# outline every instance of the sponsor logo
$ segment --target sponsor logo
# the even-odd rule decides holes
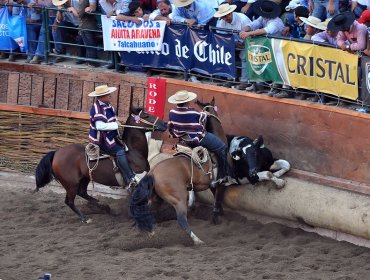
[[[252,45],[248,47],[248,60],[250,64],[252,69],[257,75],[261,75],[265,70],[267,68],[268,64],[272,62],[272,55],[270,50],[268,47],[261,45]]]

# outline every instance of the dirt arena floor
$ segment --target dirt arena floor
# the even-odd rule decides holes
[[[64,189],[49,185],[37,193],[33,193],[34,181],[32,177],[6,172],[0,172],[0,279],[4,280],[35,279],[47,272],[51,272],[53,280],[144,279],[318,279],[369,279],[370,271],[370,249],[343,242],[339,242],[297,229],[293,229],[273,223],[265,225],[232,212],[226,212],[221,225],[214,226],[210,222],[210,207],[199,205],[189,219],[192,229],[207,244],[200,247],[193,246],[191,241],[173,219],[156,224],[156,236],[151,239],[135,230],[128,216],[127,198],[114,199],[107,197],[99,198],[112,207],[112,214],[103,214],[89,207],[85,201],[77,198],[76,202],[93,221],[89,224],[80,223],[76,215],[64,204]]]

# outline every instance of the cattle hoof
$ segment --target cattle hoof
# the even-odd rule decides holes
[[[148,235],[149,238],[153,238],[155,234],[155,231],[151,231],[153,232],[149,232]]]
[[[87,219],[82,220],[82,222],[88,224],[88,223],[92,223],[93,220],[89,218]]]
[[[276,187],[277,189],[281,189],[285,186],[286,182],[285,180],[281,179],[277,179],[276,182]]]

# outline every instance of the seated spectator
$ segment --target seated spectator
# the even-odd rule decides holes
[[[213,17],[215,13],[215,9],[208,5],[207,0],[174,0],[175,8],[173,12],[173,18],[174,22],[185,23],[190,26],[194,25],[211,26],[215,26],[217,22],[217,19]]]
[[[328,29],[334,32],[338,32],[337,39],[337,43],[338,47],[345,51],[352,53],[356,51],[361,51],[365,49],[367,44],[367,27],[364,25],[355,21],[355,15],[351,12],[345,12],[338,15],[332,18],[328,24]]]
[[[309,0],[309,9],[313,16],[320,19],[320,20],[324,20],[328,18],[332,18],[333,17],[339,13],[339,0]]]
[[[271,1],[267,0],[258,0],[253,7],[255,13],[259,15],[257,19],[246,25],[243,29],[239,34],[242,39],[245,39],[251,36],[269,35],[278,36],[282,36],[282,32],[284,29],[284,25],[282,21],[279,17],[281,9],[277,4]]]
[[[134,22],[139,25],[142,21],[141,19],[145,20],[143,21],[148,21],[149,17],[149,14],[145,14],[138,1],[136,1],[129,3],[128,10],[127,14],[121,13],[115,18],[118,20],[124,21],[128,21],[130,20]]]
[[[168,0],[158,0],[157,3],[157,9],[150,14],[149,18],[153,20],[163,20],[167,22],[167,24],[168,26],[171,22],[172,16],[172,12],[175,8],[175,5],[173,4]]]
[[[286,19],[285,23],[285,27],[282,33],[283,36],[291,37],[292,38],[303,39],[306,34],[305,30],[305,26],[303,21],[299,18],[302,17],[306,18],[309,16],[309,12],[307,8],[303,6],[298,6],[293,10],[293,14]]]
[[[327,19],[326,21],[322,22],[317,25],[320,30],[324,30],[321,32],[317,33],[311,37],[312,42],[313,41],[330,44],[330,45],[335,46],[336,46],[336,37],[338,32],[334,32],[328,29],[327,28],[328,24],[331,19]]]
[[[223,4],[218,7],[218,11],[216,12],[214,16],[219,19],[216,26],[220,28],[228,29],[237,31],[241,31],[243,27],[252,22],[245,14],[234,12],[236,8],[236,5]],[[238,89],[244,89],[249,86],[247,77],[246,64],[246,54],[244,48],[243,41],[238,35],[234,35],[234,38],[237,48],[242,48],[243,50],[239,52],[239,57],[241,61],[242,68],[240,80],[242,83],[238,87]]]
[[[321,29],[319,29],[318,24],[322,22],[321,21],[320,19],[313,16],[309,16],[308,18],[302,17],[300,17],[300,21],[301,19],[305,24],[305,28],[306,34],[303,39],[307,40],[311,40],[312,36],[321,31]]]
[[[366,48],[363,52],[365,55],[370,56],[370,10],[365,10],[361,15],[359,19],[358,20],[359,23],[364,24],[367,28],[367,33],[368,31],[367,38],[367,44]]]
[[[370,9],[370,0],[352,0],[351,7],[351,11],[354,13],[355,17],[355,18],[359,18],[363,12],[364,11],[368,9]]]

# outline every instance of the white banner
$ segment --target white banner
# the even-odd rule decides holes
[[[154,21],[152,20],[144,21],[139,25],[131,21],[121,21],[117,20],[113,17],[108,18],[104,15],[101,16],[103,35],[104,51],[160,51],[163,40],[166,21]]]

